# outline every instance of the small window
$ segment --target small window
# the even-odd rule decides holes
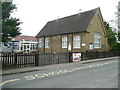
[[[21,44],[21,50],[23,50],[23,46]]]
[[[95,32],[94,35],[94,48],[101,48],[101,34],[97,32]]]
[[[39,39],[39,47],[42,48],[42,39]]]
[[[49,38],[46,38],[45,41],[45,48],[49,48]]]
[[[34,47],[34,43],[32,49],[33,47],[33,51],[35,48]]]
[[[32,44],[31,42],[30,50],[32,50]]]
[[[62,48],[67,48],[67,37],[62,37]]]
[[[73,39],[73,48],[80,48],[80,36],[74,36]]]

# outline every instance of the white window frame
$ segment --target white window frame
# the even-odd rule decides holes
[[[81,48],[81,44],[80,46],[81,42],[81,37],[79,36],[73,36],[73,48],[76,49],[80,49]]]
[[[100,49],[101,47],[101,33],[97,32],[95,32],[94,35],[94,48],[96,49]]]
[[[49,38],[45,38],[45,48],[49,48]]]
[[[42,48],[42,45],[43,43],[42,39],[39,39],[39,47]]]
[[[62,48],[67,48],[67,37],[62,37]]]

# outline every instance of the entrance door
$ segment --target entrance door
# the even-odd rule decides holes
[[[24,53],[29,53],[30,52],[30,48],[29,44],[23,44],[23,49]]]

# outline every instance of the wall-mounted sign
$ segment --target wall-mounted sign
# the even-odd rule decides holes
[[[103,48],[106,46],[102,45],[102,49]]]
[[[89,49],[92,50],[93,50],[93,43],[89,43]]]
[[[82,46],[85,46],[85,43],[82,43]]]
[[[81,53],[73,53],[73,61],[80,61],[81,59]]]

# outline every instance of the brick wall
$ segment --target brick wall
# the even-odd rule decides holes
[[[69,53],[39,53],[39,66],[49,65],[54,64],[67,63],[69,63]]]

